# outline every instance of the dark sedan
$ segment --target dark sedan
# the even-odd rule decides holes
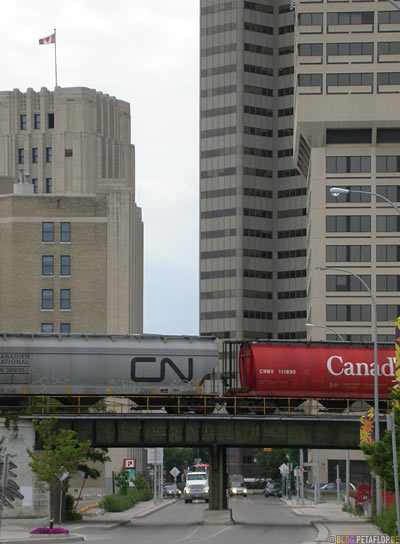
[[[282,497],[282,494],[281,487],[278,483],[272,482],[269,483],[268,482],[264,490],[264,496],[267,497],[274,496],[278,497]]]

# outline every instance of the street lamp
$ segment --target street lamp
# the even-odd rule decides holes
[[[346,475],[345,474],[346,480],[346,496],[345,501],[346,507],[349,507],[350,501],[349,487],[350,475],[350,453],[348,449],[346,451],[345,467]],[[310,323],[306,323],[305,326],[309,327],[313,327],[325,329],[329,330],[333,332],[338,336],[341,341],[345,342],[344,336],[333,328],[328,326],[317,325]]]
[[[376,299],[367,283],[359,276],[348,269],[344,268],[329,266],[319,266],[315,269],[322,271],[333,270],[347,273],[359,280],[367,290],[371,299],[373,310],[373,332],[374,354],[374,441],[378,442],[380,437],[379,426],[379,409],[378,386],[378,373],[379,369],[378,365],[377,348],[377,314]],[[376,508],[378,516],[381,512],[382,508],[381,492],[380,479],[377,475],[376,480]],[[340,188],[332,188],[336,190]]]
[[[360,190],[350,189],[345,188],[341,187],[331,187],[330,192],[332,196],[337,197],[341,194],[356,193],[358,193],[370,195],[380,198],[385,201],[392,207],[396,210],[399,215],[400,213],[400,208],[399,208],[391,201],[387,198],[382,195],[372,192]]]
[[[345,342],[343,335],[338,332],[333,328],[328,326],[317,325],[310,323],[305,323],[306,328],[307,327],[311,327],[318,328],[327,329],[331,331],[338,336],[341,341]]]

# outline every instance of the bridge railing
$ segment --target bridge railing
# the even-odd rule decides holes
[[[182,396],[160,395],[136,396],[122,397],[110,396],[102,398],[91,396],[28,396],[23,398],[12,396],[0,396],[0,416],[11,413],[16,413],[29,415],[42,414],[82,414],[86,413],[97,414],[127,414],[141,412],[156,412],[161,414],[180,415],[191,413],[224,416],[250,415],[259,416],[330,416],[363,415],[370,407],[374,401],[334,398],[265,397],[199,396]],[[382,409],[390,409],[390,401],[382,401]]]

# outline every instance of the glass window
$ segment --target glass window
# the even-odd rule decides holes
[[[46,193],[52,193],[52,178],[46,178]]]
[[[48,116],[48,127],[49,129],[53,129],[55,125],[54,124],[55,119],[54,118],[54,113],[49,113]]]
[[[26,114],[22,114],[24,115],[20,115],[20,130],[26,130],[27,126],[27,118]]]
[[[42,309],[53,309],[54,307],[54,294],[53,289],[42,289]]]
[[[70,309],[71,305],[70,304],[70,289],[61,289],[60,292],[60,309]]]
[[[50,255],[43,255],[42,258],[42,275],[47,276],[53,276],[54,274],[54,257]]]
[[[32,178],[32,182],[34,193],[37,194],[38,192],[38,179],[36,178]]]
[[[54,242],[54,223],[52,222],[43,222],[42,225],[42,241],[45,242]]]
[[[398,215],[392,216],[394,215],[386,216],[378,215],[376,218],[376,228],[377,232],[400,232],[400,216]]]
[[[65,275],[69,276],[70,274],[70,256],[68,255],[62,255],[60,258],[60,275]]]
[[[400,172],[400,156],[393,156],[386,155],[382,156],[376,156],[376,169],[377,173],[394,172]]]
[[[70,323],[61,323],[60,326],[60,333],[65,334],[70,334]]]
[[[394,322],[397,318],[399,315],[400,309],[400,305],[391,304],[389,305],[382,305],[378,304],[377,307],[377,317],[378,321],[387,321]]]
[[[24,150],[23,148],[19,148],[18,151],[18,164],[24,164]]]
[[[46,147],[46,161],[47,163],[51,163],[52,161],[52,147]]]
[[[385,292],[390,291],[394,292],[396,291],[400,291],[400,275],[377,275],[376,282],[376,290]]]
[[[41,332],[44,333],[53,333],[53,323],[42,323],[41,326]]]
[[[377,262],[400,262],[400,245],[376,245],[376,258]]]
[[[40,129],[40,114],[36,113],[35,115],[34,113],[34,129]]]
[[[32,163],[38,163],[38,148],[32,148]]]
[[[71,223],[69,222],[61,222],[60,225],[60,241],[63,242],[70,242],[71,240]]]

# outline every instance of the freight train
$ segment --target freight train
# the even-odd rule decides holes
[[[261,341],[257,342],[227,342],[225,348],[225,373],[228,377],[226,385],[228,392],[241,398],[264,397],[270,400],[269,406],[285,404],[287,398],[292,398],[292,406],[296,406],[304,399],[318,399],[326,407],[345,406],[355,400],[373,401],[374,395],[374,353],[373,344],[368,344],[341,342],[300,342]],[[396,383],[396,362],[394,344],[379,344],[378,355],[378,389],[379,399],[386,402],[390,397],[390,391]]]
[[[186,399],[181,405],[196,411],[210,411],[217,405],[225,404],[229,413],[235,405],[259,407],[268,399],[268,406],[282,406],[290,398],[293,407],[310,398],[319,399],[324,406],[339,406],[357,400],[372,401],[374,394],[374,352],[372,344],[333,342],[269,341],[240,342],[224,341],[223,346],[223,371],[215,373],[222,379],[223,388],[213,395],[205,389],[205,383],[219,366],[218,341],[212,337],[183,336],[79,334],[5,334],[0,334],[0,395],[2,404],[11,397],[16,401],[39,395],[56,397],[66,404],[71,403],[72,397],[83,396],[94,402],[109,395],[133,399],[138,408],[160,406],[160,396],[167,412],[176,412],[176,398]],[[388,400],[391,388],[396,384],[396,367],[394,345],[380,343],[378,351],[379,383],[379,399]],[[208,397],[207,406],[202,399],[206,392]]]

